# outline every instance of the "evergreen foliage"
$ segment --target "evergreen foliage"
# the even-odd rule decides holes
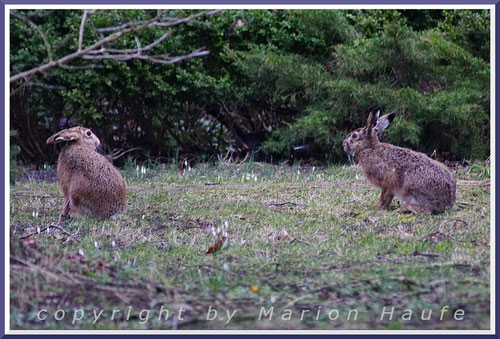
[[[489,157],[490,123],[489,10],[238,10],[234,9],[172,28],[171,36],[152,50],[157,54],[183,55],[204,46],[211,52],[208,56],[167,65],[136,60],[124,61],[106,60],[93,62],[94,67],[88,69],[89,61],[80,59],[71,63],[72,68],[55,68],[44,74],[37,74],[27,81],[11,84],[11,128],[20,132],[10,140],[19,147],[22,161],[40,163],[55,161],[55,152],[46,152],[45,139],[59,129],[78,124],[92,128],[102,140],[104,151],[142,147],[142,157],[171,158],[179,154],[190,154],[206,160],[231,148],[245,153],[247,133],[264,131],[267,139],[260,148],[271,159],[289,159],[295,146],[310,145],[308,156],[321,161],[340,162],[346,159],[340,144],[349,131],[364,124],[369,110],[377,105],[383,112],[396,111],[397,117],[392,125],[383,135],[384,140],[431,154],[435,150],[440,157],[449,159],[484,158]],[[30,19],[46,34],[54,59],[66,55],[77,47],[82,12],[77,10],[57,10],[47,11],[17,10]],[[48,62],[47,47],[39,33],[24,21],[10,16],[10,66],[12,75]],[[84,42],[87,46],[101,37],[98,28],[121,25],[132,20],[149,20],[157,11],[135,10],[101,10],[89,16]],[[155,26],[134,34],[126,35],[107,48],[136,48],[136,36],[144,46],[158,38],[165,32]],[[186,17],[199,11],[178,9],[168,12],[173,17]]]

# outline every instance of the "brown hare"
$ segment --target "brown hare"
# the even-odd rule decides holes
[[[64,203],[58,223],[60,224],[62,217],[67,215],[70,208],[77,213],[101,219],[109,218],[113,215],[124,211],[126,196],[126,187],[125,180],[117,169],[102,155],[95,151],[100,144],[100,140],[90,129],[79,126],[62,130],[48,138],[47,144],[65,142],[66,144],[61,150],[58,160],[57,170],[59,187],[64,197]]]
[[[355,129],[346,137],[342,144],[344,151],[356,157],[363,171],[371,183],[383,189],[377,206],[383,208],[389,208],[394,195],[403,200],[403,204],[398,210],[402,212],[441,213],[453,206],[456,198],[456,182],[451,172],[442,164],[430,158],[425,154],[379,141],[378,137],[381,132],[388,127],[394,118],[395,113],[390,113],[379,118],[380,109],[374,114],[370,112],[366,127]]]

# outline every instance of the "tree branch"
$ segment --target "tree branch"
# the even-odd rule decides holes
[[[53,59],[52,54],[52,49],[45,34],[42,29],[31,20],[29,18],[22,15],[11,10],[10,15],[28,24],[38,32],[42,39],[46,48],[48,56],[49,62],[54,60]]]
[[[105,49],[105,45],[119,39],[123,36],[130,33],[137,32],[149,27],[170,27],[189,22],[199,17],[213,15],[221,12],[224,10],[208,10],[184,18],[167,21],[160,21],[168,10],[158,10],[156,16],[149,21],[130,22],[120,26],[108,28],[107,27],[106,31],[114,30],[118,27],[118,31],[105,37],[86,48],[83,47],[85,25],[89,14],[93,13],[94,11],[85,10],[82,16],[80,27],[77,51],[53,61],[51,53],[49,53],[49,62],[33,69],[18,73],[10,77],[10,82],[14,82],[21,79],[27,79],[35,74],[44,72],[57,66],[61,67],[70,61],[81,58],[88,60],[102,60],[107,59],[124,61],[132,59],[138,59],[165,64],[170,64],[184,60],[203,56],[209,54],[209,50],[199,49],[194,51],[186,55],[171,57],[164,55],[143,55],[142,52],[149,50],[159,44],[171,35],[170,31],[165,33],[158,39],[145,47],[141,47],[140,42],[136,39],[137,49]],[[50,51],[50,46],[44,34],[40,31],[42,36],[48,47],[48,51]],[[99,29],[98,32],[104,32],[104,29]]]
[[[81,51],[83,48],[83,42],[85,25],[88,15],[88,14],[93,13],[96,11],[94,10],[90,11],[88,10],[84,10],[84,14],[83,12],[80,28],[79,35],[78,47],[78,51]]]
[[[224,11],[223,10],[219,9],[218,9],[214,10],[209,10],[192,15],[188,17],[174,20],[173,21],[159,22],[154,23],[155,26],[160,27],[170,27],[189,22],[199,17],[204,16],[209,16],[217,14]]]
[[[101,48],[101,49],[89,52],[88,55],[99,55],[105,53],[105,52],[110,53],[127,54],[132,53],[136,53],[138,49],[119,49],[103,48],[105,47]],[[146,46],[141,48],[141,51],[145,51],[149,50],[159,44],[167,38],[171,36],[173,32],[169,31],[168,31],[159,38],[152,43]]]
[[[134,59],[138,59],[143,60],[164,64],[171,64],[179,62],[185,60],[205,56],[211,52],[202,48],[185,55],[173,57],[166,55],[145,55],[141,54],[139,49],[134,49],[134,53],[118,54],[108,54],[88,55],[84,55],[82,58],[86,60],[111,60],[126,61]]]

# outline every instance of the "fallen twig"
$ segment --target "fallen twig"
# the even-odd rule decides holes
[[[303,244],[310,245],[308,242],[301,240],[297,238],[293,238],[295,239],[291,240],[289,244],[291,245],[292,244],[295,242],[298,242]]]
[[[59,230],[64,234],[70,236],[68,237],[73,237],[73,234],[70,233],[62,227],[58,225],[50,225],[48,226],[43,228],[38,231],[32,233],[18,238],[21,239],[25,239],[35,235],[40,234],[47,230],[47,229],[54,228]],[[80,242],[79,240],[75,238],[78,242]]]
[[[297,203],[289,202],[285,202],[281,203],[270,203],[265,206],[269,206],[267,207],[278,206],[276,207],[280,206],[288,205],[297,206],[305,206],[305,205]]]
[[[422,256],[432,258],[436,258],[440,256],[436,254],[425,253],[422,253],[418,251],[416,251],[412,254],[415,256]]]

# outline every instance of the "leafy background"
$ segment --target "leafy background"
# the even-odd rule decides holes
[[[338,163],[346,160],[340,144],[349,131],[363,125],[370,110],[377,105],[384,112],[397,111],[397,118],[383,136],[387,141],[430,154],[435,151],[440,158],[449,160],[484,159],[489,156],[490,122],[489,10],[231,10],[172,28],[172,35],[152,50],[158,54],[183,55],[204,46],[211,52],[208,56],[165,65],[136,60],[124,61],[106,60],[93,62],[93,68],[81,69],[58,68],[34,76],[26,82],[11,83],[11,140],[14,160],[38,166],[56,161],[56,154],[45,145],[46,138],[60,129],[75,125],[83,125],[94,130],[101,139],[104,153],[138,147],[142,150],[128,153],[139,161],[150,159],[162,161],[190,157],[200,161],[208,161],[230,150],[242,154],[253,149],[248,137],[259,134],[259,160],[280,161],[294,158],[294,147],[306,145],[306,158],[318,163]],[[37,12],[19,9],[44,31],[56,57],[63,57],[76,49],[82,10],[56,10]],[[47,62],[46,48],[40,35],[25,22],[10,16],[10,59],[11,75]],[[84,42],[87,46],[99,38],[97,28],[116,26],[134,20],[148,20],[156,14],[153,10],[101,10],[89,16]],[[135,34],[126,35],[110,47],[135,48],[135,35],[146,45],[165,33],[161,28],[153,27]],[[197,10],[171,10],[168,15],[184,18]],[[89,65],[88,60],[76,60],[71,66]]]

